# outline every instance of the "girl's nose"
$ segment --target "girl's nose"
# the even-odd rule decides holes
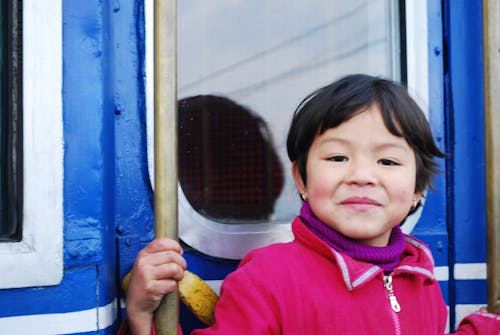
[[[349,184],[362,186],[367,185],[372,185],[377,182],[376,171],[376,166],[366,160],[360,159],[351,160],[348,168],[348,172],[346,178],[346,182]]]

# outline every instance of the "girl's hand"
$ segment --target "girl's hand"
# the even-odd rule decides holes
[[[159,305],[164,295],[173,292],[177,289],[178,281],[182,280],[186,266],[186,262],[182,256],[182,249],[177,241],[165,238],[158,238],[149,243],[146,247],[139,252],[135,261],[127,291],[126,298],[127,316],[130,328],[133,334],[151,334],[151,328],[154,312]]]

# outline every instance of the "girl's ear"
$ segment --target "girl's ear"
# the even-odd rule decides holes
[[[414,194],[414,199],[413,197],[414,201],[413,208],[417,206],[416,205],[420,202],[422,196],[422,192],[418,192]]]
[[[306,193],[306,188],[299,171],[298,165],[296,161],[294,161],[292,165],[292,172],[296,187],[299,193],[303,194]]]

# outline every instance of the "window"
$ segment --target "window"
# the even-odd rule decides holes
[[[15,288],[58,284],[62,280],[63,270],[63,200],[63,142],[62,119],[62,4],[60,0],[44,1],[9,1],[2,1],[16,6],[18,15],[22,10],[22,19],[14,29],[20,42],[22,34],[22,71],[18,68],[17,76],[18,84],[22,83],[22,99],[18,96],[18,103],[22,102],[22,118],[17,114],[17,126],[22,125],[23,133],[16,132],[19,142],[15,144],[20,150],[22,141],[22,151],[16,153],[18,189],[17,200],[22,206],[22,234],[15,239],[11,239],[0,244],[0,288]],[[4,114],[5,99],[10,97],[8,88],[4,87],[5,81],[2,76],[2,127],[5,121]],[[5,44],[4,38],[13,38],[2,30],[2,49]],[[5,52],[2,50],[2,71],[4,71]],[[5,7],[2,7],[2,21],[6,16]],[[2,146],[6,136],[2,128]],[[21,158],[23,163],[21,176],[19,163]],[[2,160],[2,174],[5,168]]]
[[[287,1],[258,1],[231,3],[223,1],[213,1],[208,4],[202,2],[182,1],[178,5],[178,92],[181,102],[192,97],[211,95],[225,98],[250,110],[266,124],[281,164],[288,166],[285,144],[287,128],[293,111],[298,102],[314,89],[326,84],[347,73],[361,72],[387,76],[397,80],[401,79],[399,24],[399,11],[397,1],[298,1],[291,7]],[[236,173],[217,169],[220,174],[210,171],[200,174],[209,179],[196,192],[183,184],[189,184],[181,175],[180,182],[187,199],[202,214],[217,211],[218,204],[211,200],[228,192],[227,188],[220,187],[221,179],[229,179],[235,182]],[[287,168],[283,168],[286,172],[282,191],[276,200],[269,220],[275,222],[289,221],[297,212],[298,198],[293,190],[294,185]],[[217,120],[218,133],[204,138],[209,142],[205,152],[199,154],[206,159],[198,164],[207,170],[214,166],[208,157],[221,153],[221,144],[232,146],[237,151],[245,149],[237,147],[242,139],[237,137],[219,138],[220,144],[211,147],[210,140],[217,141],[217,136],[230,136],[223,131],[224,120]],[[228,127],[244,129],[248,132],[253,132],[249,123],[234,124],[235,120],[227,120]],[[261,190],[257,188],[245,187],[242,181],[241,192],[250,197]],[[211,127],[210,121],[209,102],[206,98],[205,110],[200,106],[198,114],[208,113],[206,127]],[[213,157],[216,162],[225,161],[228,167],[233,163],[239,165],[237,158]],[[198,207],[199,190],[212,196],[205,200],[203,208]],[[193,151],[179,149],[181,174],[185,157]],[[262,179],[272,183],[277,179],[276,175],[269,177],[262,174]],[[258,200],[250,198],[246,199],[246,206],[253,207]],[[179,133],[180,141],[188,136],[181,127]],[[179,107],[179,120],[183,120],[183,103]],[[255,161],[249,169],[255,169],[264,162]],[[277,187],[262,182],[264,189]],[[240,166],[240,178],[246,177]],[[238,196],[238,190],[233,188],[231,192]],[[231,220],[229,216],[223,222]]]
[[[1,2],[0,10],[2,26],[1,43],[1,71],[2,83],[0,95],[1,114],[0,121],[0,139],[1,155],[0,176],[1,197],[0,210],[1,214],[0,229],[0,241],[19,241],[22,236],[22,107],[22,28],[22,13],[20,2],[16,0],[10,0]]]
[[[407,49],[406,36],[422,29],[426,31],[426,24],[407,26],[406,12],[425,12],[425,2],[387,0],[365,1],[295,1],[292,7],[287,0],[267,1],[232,2],[214,0],[209,2],[182,1],[177,4],[178,37],[177,41],[179,120],[179,233],[182,240],[202,252],[223,258],[239,258],[252,248],[291,238],[290,223],[301,205],[294,184],[286,151],[286,133],[295,107],[308,93],[348,73],[366,73],[383,76],[407,83],[416,100],[425,104],[427,94],[426,87],[414,87],[415,83],[426,82],[427,50]],[[152,167],[152,93],[148,97],[149,158]],[[152,40],[147,43],[149,70],[148,92],[152,92]],[[146,21],[152,22],[151,9],[147,9]]]

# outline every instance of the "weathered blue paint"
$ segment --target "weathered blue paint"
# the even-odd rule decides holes
[[[65,268],[92,265],[95,269],[95,290],[85,309],[98,308],[112,302],[118,295],[115,281],[116,255],[114,220],[114,178],[115,174],[114,141],[113,78],[111,73],[113,59],[109,51],[113,49],[109,44],[112,13],[107,2],[84,2],[75,0],[63,2],[63,59],[64,63],[63,80],[64,129],[65,143],[64,209],[65,217]],[[67,291],[78,291],[78,286],[68,286]],[[105,333],[113,333],[112,327],[101,331]]]
[[[104,159],[101,137],[105,127],[102,116],[103,102],[102,41],[102,8],[77,1],[64,1],[63,6],[63,114],[65,147],[64,154],[64,205],[65,227],[65,256],[83,253],[76,265],[72,263],[72,257],[65,257],[65,267],[71,266],[96,263],[101,261],[101,233],[107,222],[103,222],[103,163]],[[97,250],[83,250],[79,242],[84,236],[96,243],[88,243],[90,248],[94,244]]]
[[[440,2],[435,1],[428,1],[427,5],[428,17],[427,15],[428,31],[428,64],[429,70],[428,75],[429,79],[428,83],[429,87],[429,121],[436,143],[442,151],[447,151],[445,140],[446,129],[444,121],[443,106],[443,81],[442,77],[443,61],[443,56],[441,50],[443,49],[442,38],[442,19]],[[411,234],[427,243],[430,248],[435,259],[436,266],[449,266],[449,246],[447,224],[447,184],[445,172],[446,166],[445,160],[439,160],[439,169],[441,172],[433,181],[434,189],[428,190],[425,206],[421,218]],[[448,292],[448,281],[440,282],[444,297],[446,302],[449,303],[450,299]]]
[[[105,148],[114,145],[106,133],[110,128],[109,120],[104,115],[106,96],[106,84],[107,80],[105,58],[103,58],[105,29],[103,18],[106,14],[106,8],[101,4],[95,4],[78,1],[65,1],[63,5],[63,59],[64,65],[63,78],[64,134],[65,138],[64,191],[65,237],[65,268],[72,266],[94,265],[96,269],[96,289],[92,303],[87,308],[97,308],[102,303],[109,303],[114,295],[108,293],[111,288],[104,284],[104,278],[101,274],[108,262],[114,263],[114,255],[105,253],[108,250],[104,243],[109,226],[114,224],[107,214],[110,205],[112,210],[112,197],[104,197],[113,191],[106,190],[106,169],[109,169]],[[67,290],[77,290],[79,287],[68,287]],[[107,299],[102,299],[103,295],[111,296]]]
[[[14,289],[0,291],[0,317],[16,316],[38,314],[59,313],[83,310],[89,309],[95,307],[98,274],[95,266],[88,266],[86,267],[79,267],[65,270],[64,277],[60,285],[40,288]]]
[[[456,300],[456,304],[476,304],[486,306],[485,298],[487,293],[486,285],[485,284],[485,280],[455,280]]]
[[[64,278],[58,286],[8,290],[0,292],[0,317],[9,316],[69,312],[96,309],[112,302],[119,296],[118,279],[116,273],[118,266],[118,236],[137,235],[144,241],[152,237],[153,222],[150,185],[147,169],[145,141],[145,117],[143,71],[144,36],[143,1],[111,2],[68,0],[63,2],[63,96],[64,160]],[[98,332],[104,334],[113,334],[116,330],[116,325]],[[135,253],[126,254],[128,266],[134,261]]]
[[[113,26],[114,35],[114,84],[116,160],[115,196],[116,202],[116,229],[120,244],[119,255],[119,275],[121,279],[130,269],[137,253],[145,244],[153,238],[154,230],[153,203],[154,199],[147,162],[146,132],[145,77],[144,59],[145,47],[143,1],[137,1],[133,4],[127,4],[135,14],[132,20],[130,16],[120,16],[124,9],[122,5]]]
[[[451,88],[452,107],[451,111],[454,123],[454,151],[452,156],[454,179],[455,223],[455,249],[456,262],[462,263],[469,262],[484,262],[486,257],[485,244],[486,209],[485,200],[485,153],[484,130],[484,102],[483,63],[482,22],[482,3],[475,1],[453,2],[453,6],[448,6],[450,22],[448,39],[449,59],[449,73]]]
[[[448,121],[449,156],[447,169],[449,184],[448,205],[450,209],[449,225],[451,249],[450,265],[457,263],[486,263],[486,231],[485,173],[483,76],[482,3],[474,1],[457,2],[448,0],[444,2],[445,20],[446,66],[444,74],[446,93],[446,102],[445,115]],[[454,311],[456,304],[486,304],[486,280],[472,280],[462,281],[454,279],[454,267],[450,266],[451,271],[450,284],[452,300],[450,304],[452,329],[455,321]]]

